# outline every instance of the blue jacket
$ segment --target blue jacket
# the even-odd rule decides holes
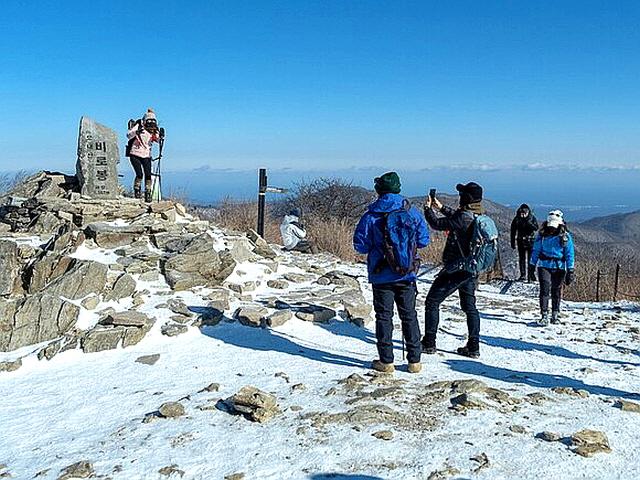
[[[367,255],[369,282],[373,284],[392,283],[400,281],[413,281],[417,278],[414,272],[403,276],[392,271],[388,266],[383,268],[380,272],[373,272],[376,267],[384,257],[383,250],[384,246],[382,222],[383,214],[402,208],[404,199],[402,195],[389,193],[381,196],[369,206],[368,210],[361,218],[356,228],[353,240],[354,248],[358,253]],[[425,220],[419,211],[412,206],[409,212],[418,224],[418,233],[417,244],[418,248],[425,248],[429,242],[429,232]]]
[[[530,263],[535,266],[551,269],[568,270],[574,269],[575,263],[574,244],[573,239],[570,233],[566,231],[566,243],[563,247],[562,235],[543,236],[538,232],[534,242],[531,256]]]

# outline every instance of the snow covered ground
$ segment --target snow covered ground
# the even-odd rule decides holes
[[[0,465],[16,479],[56,479],[64,467],[82,460],[91,461],[98,478],[131,479],[173,478],[216,479],[242,472],[246,479],[539,479],[631,479],[640,477],[640,413],[624,411],[614,406],[618,398],[640,402],[639,308],[631,305],[566,304],[563,324],[540,328],[534,324],[538,316],[535,298],[499,294],[499,286],[482,286],[478,301],[482,316],[482,358],[471,360],[451,353],[463,342],[467,324],[454,296],[443,308],[438,355],[423,356],[424,372],[414,376],[403,371],[400,335],[396,328],[398,372],[392,377],[370,375],[369,364],[376,354],[373,324],[363,329],[338,318],[328,323],[313,324],[295,318],[275,329],[251,328],[229,321],[170,338],[160,334],[160,326],[172,313],[156,306],[170,298],[163,280],[140,284],[151,292],[140,310],[157,318],[155,327],[138,346],[87,355],[76,349],[56,355],[51,361],[39,361],[31,354],[17,372],[0,373]],[[276,395],[282,414],[262,425],[216,408],[216,401],[229,397],[248,384]],[[574,453],[565,440],[550,443],[535,437],[542,431],[556,432],[563,439],[584,428],[605,432],[612,451],[585,458]],[[447,391],[433,382],[476,379],[495,390],[471,392],[484,408],[453,409]],[[145,416],[167,401],[180,401],[186,410],[186,416],[143,423]],[[276,275],[254,265],[241,265],[234,274],[244,281],[273,278],[296,267],[283,265]],[[205,306],[204,291],[175,293],[191,307]],[[257,298],[282,294],[263,283],[253,295]],[[0,362],[38,350],[29,346],[19,352],[0,353]],[[160,354],[154,366],[135,362],[138,356]],[[392,432],[388,441],[371,435],[382,430]],[[342,266],[346,270],[364,276],[362,266]],[[431,282],[419,282],[421,301]],[[219,383],[219,391],[202,391],[213,382]],[[113,260],[109,253],[100,253],[103,262]],[[81,250],[77,255],[88,259],[92,253]],[[159,469],[173,465],[175,473]]]

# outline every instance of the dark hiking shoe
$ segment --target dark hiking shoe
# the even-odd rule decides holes
[[[435,354],[437,351],[436,346],[436,342],[435,338],[429,337],[425,335],[421,341],[422,351],[423,353],[428,354]]]
[[[152,201],[152,196],[151,191],[145,191],[145,197],[144,199],[146,203],[151,203]]]
[[[457,353],[460,355],[476,359],[480,357],[480,353],[479,348],[474,350],[470,349],[470,348],[467,344],[466,346],[460,347],[457,349]]]
[[[139,199],[142,197],[142,193],[140,188],[134,188],[134,198]]]
[[[553,311],[551,317],[551,324],[558,324],[560,323],[559,316],[559,312],[555,311]]]
[[[374,360],[372,363],[372,369],[379,372],[384,373],[394,373],[395,369],[394,364],[392,363],[384,363],[379,360]]]

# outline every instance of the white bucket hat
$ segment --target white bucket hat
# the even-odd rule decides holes
[[[551,227],[552,227],[556,228],[563,224],[564,224],[563,212],[559,210],[552,210],[554,211],[550,211],[547,217],[547,224]]]

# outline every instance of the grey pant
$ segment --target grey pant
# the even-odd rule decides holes
[[[541,312],[545,313],[548,312],[549,299],[551,296],[552,308],[552,312],[559,312],[562,293],[562,289],[566,274],[566,270],[538,267],[538,276],[540,288],[540,306]]]

